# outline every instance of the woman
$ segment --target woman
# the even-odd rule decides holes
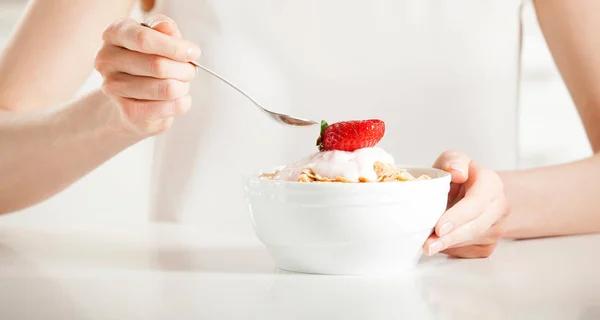
[[[433,4],[415,0],[387,2],[345,2],[343,9],[337,1],[143,1],[143,7],[151,13],[146,29],[133,19],[122,19],[104,27],[127,13],[134,0],[34,0],[0,59],[0,108],[5,110],[0,119],[0,212],[11,212],[38,202],[61,190],[122,150],[147,137],[158,135],[155,152],[154,217],[163,218],[210,217],[220,223],[239,223],[245,211],[239,195],[239,173],[274,164],[284,163],[312,152],[317,129],[293,129],[275,125],[234,92],[206,74],[197,75],[188,61],[199,59],[203,63],[222,73],[274,110],[303,117],[333,121],[351,119],[384,118],[388,129],[382,147],[406,163],[422,164],[438,157],[435,166],[451,172],[453,179],[449,208],[435,227],[435,232],[423,247],[429,255],[440,252],[459,257],[488,257],[501,237],[522,238],[600,232],[600,206],[595,199],[600,182],[600,156],[557,166],[514,172],[517,154],[516,127],[520,0],[460,1]],[[600,9],[598,1],[543,0],[535,3],[542,29],[579,110],[594,151],[600,149],[600,60],[596,59],[600,46],[594,32],[600,25],[593,13]],[[103,89],[79,100],[66,104],[90,70],[101,34],[103,44],[95,59],[95,67],[104,77]],[[63,102],[64,107],[43,109]],[[445,149],[465,151],[441,153]]]

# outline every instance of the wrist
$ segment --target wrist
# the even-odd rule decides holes
[[[87,141],[102,141],[115,143],[124,147],[134,144],[144,139],[145,137],[134,133],[127,129],[127,125],[120,115],[119,107],[116,103],[99,91],[95,91],[84,97],[71,108],[70,107],[63,109],[63,115],[58,117],[67,122],[60,127],[67,127],[70,132],[63,136],[78,139],[78,137]]]
[[[98,92],[101,97],[104,110],[100,118],[105,119],[105,129],[109,130],[112,134],[118,135],[125,139],[133,140],[137,142],[146,138],[158,135],[166,131],[171,125],[174,117],[152,120],[144,118],[140,119],[136,118],[130,120],[123,111],[123,107],[113,100],[102,93]]]

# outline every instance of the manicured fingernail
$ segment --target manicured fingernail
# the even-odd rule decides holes
[[[187,55],[187,59],[191,61],[194,61],[200,58],[201,54],[201,50],[197,47],[190,47],[192,48],[188,49]]]
[[[431,256],[439,252],[443,249],[443,245],[441,241],[436,241],[429,246],[428,255]]]
[[[144,25],[150,27],[150,28],[154,28],[155,24],[157,20],[156,16],[151,18],[146,20],[143,24]]]
[[[465,172],[461,163],[459,162],[450,162],[448,165],[449,168],[456,171],[460,172],[461,174],[465,174]]]
[[[161,17],[159,16],[154,16],[145,21],[145,22],[150,28],[154,28],[160,24],[164,22],[168,22]]]
[[[454,227],[452,222],[447,222],[443,224],[441,228],[440,227],[439,237],[442,237],[448,234],[453,228]]]

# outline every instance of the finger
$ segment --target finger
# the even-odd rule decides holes
[[[446,249],[456,245],[462,243],[476,239],[479,235],[483,235],[491,226],[503,216],[503,203],[499,200],[493,202],[491,206],[476,219],[470,221],[455,229],[446,235],[438,238],[432,237],[426,241],[424,247],[429,256]]]
[[[200,57],[201,53],[200,48],[191,42],[164,34],[156,30],[149,28],[143,26],[132,19],[125,19],[111,25],[103,34],[103,40],[108,43],[131,50],[143,53],[162,56],[176,61],[185,62],[196,60]]]
[[[470,241],[456,245],[445,249],[439,252],[446,254],[450,256],[461,258],[482,258],[487,257],[493,252],[501,238],[501,237],[495,239],[490,237],[486,237],[474,241]],[[436,240],[438,236],[432,236],[432,240]],[[427,246],[424,251],[427,252]]]
[[[437,236],[442,237],[472,220],[480,216],[484,211],[488,203],[479,197],[470,196],[466,196],[445,212],[436,224],[434,231]]]
[[[464,198],[467,189],[465,185],[461,184],[451,183],[450,186],[450,190],[448,193],[447,207],[448,209],[452,207],[459,201]]]
[[[472,259],[479,258],[486,258],[490,256],[494,251],[497,246],[497,243],[491,243],[493,244],[474,245],[463,247],[455,248],[451,248],[443,250],[442,253],[446,254],[453,257],[462,258]]]
[[[158,79],[147,77],[140,77],[122,73],[117,73],[111,75],[105,79],[101,90],[108,96],[130,98],[141,100],[159,100],[166,101],[175,100],[188,94],[189,90],[189,83],[171,79]]]
[[[189,94],[178,99],[170,101],[154,101],[140,100],[128,98],[118,98],[117,100],[122,107],[122,111],[129,121],[136,123],[141,122],[156,121],[182,115],[190,109],[193,100]]]
[[[452,175],[452,182],[457,183],[462,183],[466,181],[469,177],[469,167],[471,160],[465,153],[456,151],[446,151],[441,154],[435,162],[433,166],[435,168],[441,169],[451,173]]]
[[[149,55],[110,45],[101,49],[97,56],[95,68],[102,74],[107,75],[113,73],[125,73],[131,75],[156,78],[161,79],[173,79],[185,82],[192,80],[197,74],[194,66],[189,63],[175,61],[156,55]]]
[[[464,242],[450,247],[449,249],[452,248],[464,247],[474,245],[481,245],[497,243],[499,241],[504,237],[506,230],[506,224],[507,216],[504,216],[494,224],[482,235],[475,239],[471,241]]]
[[[177,25],[174,20],[167,16],[160,14],[154,14],[143,22],[151,28],[160,32],[164,34],[176,37],[181,39],[181,34],[179,29]]]
[[[442,237],[455,229],[479,216],[485,209],[488,204],[494,201],[496,196],[502,193],[502,183],[494,172],[481,170],[476,163],[471,162],[469,169],[470,179],[463,186],[465,192],[464,197],[446,211],[439,220],[435,227],[435,232],[438,236]]]

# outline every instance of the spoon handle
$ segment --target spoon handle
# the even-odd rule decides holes
[[[267,115],[272,119],[280,123],[293,126],[308,126],[317,125],[318,123],[314,121],[295,117],[270,111],[262,106],[249,95],[245,92],[218,74],[204,66],[194,61],[187,61],[191,64],[196,67],[196,70],[201,69],[217,78],[244,96],[249,100],[260,110]],[[145,23],[141,23],[142,26],[152,29],[152,27]]]
[[[242,90],[215,72],[204,66],[194,61],[192,61],[188,62],[196,67],[196,68],[201,69],[207,72],[216,77],[228,85],[232,88],[240,93],[250,100],[250,101],[262,111],[265,112],[266,110],[256,101],[250,96]]]
[[[194,61],[189,61],[190,64],[194,65],[197,69],[201,69],[209,73],[222,81],[229,86],[243,95],[247,98],[257,107],[262,111],[265,113],[268,113],[266,109],[263,107],[249,95],[227,80],[215,72],[200,64]],[[145,27],[152,29],[152,27],[145,23],[141,23],[142,26]]]

